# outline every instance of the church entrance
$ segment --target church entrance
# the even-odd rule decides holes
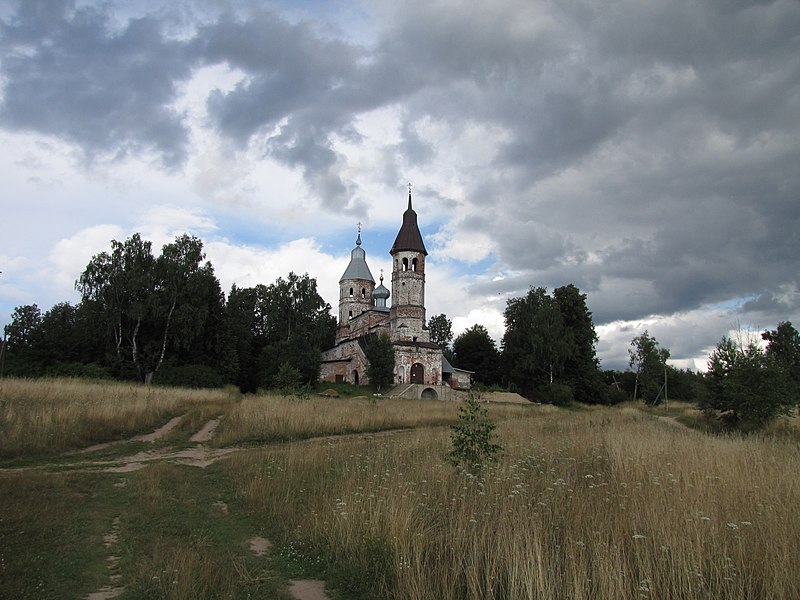
[[[353,370],[352,375],[352,380],[354,384],[358,385],[359,383],[359,374],[357,370]]]
[[[420,363],[414,363],[411,368],[411,384],[420,384],[424,383],[424,366]]]

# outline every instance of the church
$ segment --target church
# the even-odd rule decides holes
[[[411,190],[409,185],[408,208],[403,214],[403,222],[390,251],[392,262],[391,292],[384,286],[382,273],[377,287],[366,261],[366,253],[362,246],[360,226],[350,261],[339,282],[339,302],[338,323],[334,347],[323,352],[320,380],[333,382],[368,383],[366,372],[368,364],[364,350],[369,336],[385,334],[389,336],[395,351],[394,388],[396,395],[442,399],[455,398],[454,390],[469,390],[471,372],[454,368],[445,358],[441,347],[431,341],[426,324],[425,293],[425,265],[427,253],[417,222],[417,215],[412,206]]]

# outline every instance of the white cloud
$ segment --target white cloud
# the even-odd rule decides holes
[[[110,240],[122,241],[128,236],[118,225],[110,224],[104,224],[83,229],[71,237],[58,240],[49,254],[49,260],[52,277],[51,282],[57,289],[66,290],[70,288],[87,266],[92,257],[104,251],[110,251]]]
[[[453,332],[455,337],[462,333],[467,329],[475,325],[483,325],[487,330],[499,349],[501,341],[505,332],[505,324],[502,312],[492,308],[478,308],[470,310],[465,316],[457,316],[452,319],[453,323]]]
[[[443,227],[431,237],[434,246],[433,249],[438,259],[447,259],[469,263],[476,263],[489,257],[496,247],[496,243],[490,235],[485,233],[460,229],[453,222]]]
[[[286,277],[290,271],[300,275],[306,273],[317,279],[318,291],[335,309],[339,300],[338,281],[346,267],[349,257],[335,256],[323,252],[313,238],[302,238],[281,245],[275,248],[264,248],[232,243],[226,240],[217,240],[206,243],[205,248],[207,257],[212,263],[224,291],[228,291],[234,283],[239,287],[250,287],[260,284],[268,284],[273,282],[279,277]]]
[[[656,315],[642,320],[628,321],[620,320],[596,327],[599,340],[597,348],[604,369],[626,369],[628,362],[628,351],[631,341],[645,331],[657,340],[660,346],[670,350],[671,356],[668,363],[677,368],[689,368],[696,371],[706,371],[709,354],[723,335],[736,338],[741,335],[750,336],[759,341],[762,328],[759,324],[739,322],[736,308],[702,307],[697,309],[672,315]]]
[[[144,238],[153,242],[153,253],[158,254],[163,245],[174,241],[175,237],[186,234],[202,237],[218,229],[213,219],[202,210],[166,205],[144,206],[140,211],[138,216],[139,222],[132,228],[136,232],[141,233]]]

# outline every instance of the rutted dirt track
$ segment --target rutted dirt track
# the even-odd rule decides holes
[[[164,446],[102,459],[92,459],[88,454],[134,442],[144,442],[153,443],[161,440],[179,425],[186,415],[181,415],[173,418],[152,432],[122,440],[98,444],[62,455],[75,461],[42,464],[33,466],[2,468],[0,471],[24,471],[56,469],[60,472],[77,471],[88,471],[110,473],[125,473],[144,469],[150,465],[164,462],[201,468],[205,468],[223,457],[245,449],[235,447],[211,448],[204,445],[212,440],[221,418],[211,419],[189,439],[196,445],[190,448],[177,449]],[[107,551],[108,580],[106,585],[85,596],[85,600],[105,600],[115,598],[124,593],[124,574],[119,572],[119,558],[114,551],[119,542],[120,518],[116,517],[110,525],[110,530],[104,537],[104,545]],[[292,580],[288,589],[291,596],[297,600],[328,600],[323,580]],[[412,429],[396,429],[384,431],[321,436],[288,443],[317,443],[327,440],[356,437],[363,438],[392,435],[412,431]],[[258,557],[268,557],[272,543],[265,538],[258,536],[248,540],[249,549]],[[224,516],[228,514],[228,505],[220,500],[214,504]],[[125,487],[126,481],[113,484],[117,487]]]
[[[93,460],[89,457],[69,463],[51,464],[0,470],[41,470],[54,467],[64,470],[96,471],[110,473],[124,473],[143,469],[152,464],[167,462],[195,467],[204,468],[225,456],[238,451],[242,448],[209,448],[203,445],[211,440],[220,422],[220,417],[209,421],[189,439],[196,446],[186,449],[156,448],[103,460]],[[125,593],[124,575],[119,572],[119,558],[114,552],[119,543],[120,517],[115,517],[103,542],[107,552],[108,583],[99,589],[86,595],[84,600],[109,600]],[[90,453],[136,441],[153,443],[161,439],[178,426],[186,415],[182,415],[171,419],[162,426],[150,433],[112,442],[96,445],[65,455],[71,457],[82,457]],[[288,589],[291,596],[297,600],[328,600],[323,580],[292,580]],[[268,539],[258,536],[248,540],[249,549],[258,557],[268,557],[272,544]],[[215,505],[224,516],[228,514],[228,504],[218,500]],[[397,433],[393,431],[374,434],[352,434],[357,436]],[[336,436],[325,436],[315,440],[328,439]],[[125,482],[113,484],[124,488]]]

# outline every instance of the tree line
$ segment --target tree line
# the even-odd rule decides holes
[[[452,323],[444,314],[434,316],[428,321],[431,340],[443,346],[448,359],[460,368],[473,371],[473,380],[478,384],[487,387],[496,386],[514,391],[532,400],[560,404],[576,401],[587,403],[609,403],[609,387],[601,371],[595,348],[597,337],[585,295],[575,286],[571,284],[554,289],[550,295],[544,287],[531,288],[525,296],[509,299],[504,312],[506,329],[499,350],[484,326],[476,323],[453,340]]]
[[[154,254],[151,243],[137,234],[122,242],[112,241],[110,250],[92,257],[75,284],[82,297],[78,304],[59,303],[44,313],[34,304],[17,307],[4,331],[0,373],[25,376],[58,375],[113,378],[202,387],[236,384],[244,393],[263,387],[293,387],[317,383],[323,350],[334,345],[336,322],[330,307],[318,294],[315,278],[291,273],[267,285],[242,288],[233,285],[226,298],[210,262],[206,261],[201,239],[183,234]],[[428,320],[431,341],[440,345],[453,365],[473,372],[473,380],[478,386],[507,388],[535,401],[562,404],[573,402],[611,404],[632,398],[653,405],[669,396],[692,402],[731,426],[757,427],[797,405],[800,392],[800,335],[788,321],[762,333],[761,340],[723,338],[709,357],[707,374],[677,369],[666,363],[671,353],[646,331],[631,340],[628,371],[602,371],[594,349],[598,340],[585,295],[571,283],[548,292],[544,287],[531,288],[525,296],[508,299],[504,313],[506,329],[499,348],[483,325],[476,324],[453,339],[452,322],[443,313]],[[394,353],[388,339],[366,340],[364,348],[371,363],[369,377],[378,385],[391,385]]]
[[[660,404],[669,397],[697,404],[708,416],[720,422],[723,427],[745,430],[757,429],[781,414],[788,414],[800,403],[800,335],[790,322],[781,322],[776,329],[763,331],[759,340],[741,334],[738,339],[723,337],[709,357],[707,373],[675,368],[667,363],[671,353],[646,331],[633,338],[630,344],[628,370],[601,370],[595,351],[597,338],[585,295],[575,285],[566,285],[548,293],[545,288],[531,288],[525,296],[509,299],[504,312],[506,331],[498,348],[483,325],[474,325],[453,340],[451,321],[443,313],[431,318],[429,324],[431,339],[442,345],[449,360],[459,367],[474,372],[473,379],[479,386],[507,388],[535,401],[562,404],[572,402],[611,404],[633,399],[652,405]]]
[[[245,392],[276,385],[316,383],[321,365],[320,350],[333,345],[336,323],[329,306],[318,293],[315,279],[293,273],[270,284],[244,288],[233,286],[226,299],[210,262],[206,261],[201,239],[183,234],[154,254],[151,243],[136,233],[124,242],[112,241],[110,250],[93,257],[75,283],[82,299],[75,305],[63,301],[44,313],[34,304],[16,307],[10,324],[6,326],[2,369],[8,374],[26,376],[57,375],[100,377],[202,387],[235,384]]]

